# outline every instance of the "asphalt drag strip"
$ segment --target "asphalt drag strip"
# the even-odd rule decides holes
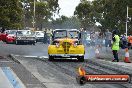
[[[89,83],[85,85],[81,86],[78,83],[77,85],[76,78],[77,68],[80,66],[84,66],[89,74],[119,74],[119,72],[111,69],[109,69],[104,66],[104,68],[101,64],[100,66],[95,64],[88,60],[85,60],[85,62],[79,62],[72,60],[73,61],[68,60],[62,61],[62,60],[48,61],[48,58],[36,58],[17,56],[14,55],[13,57],[17,60],[29,71],[42,83],[48,88],[80,88],[132,88],[132,85],[128,83],[128,84],[97,84],[89,84]]]

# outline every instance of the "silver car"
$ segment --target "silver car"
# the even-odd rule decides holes
[[[25,43],[23,44],[27,43],[25,44],[31,44],[35,45],[36,41],[34,34],[29,30],[18,30],[16,33],[16,44],[20,44]]]

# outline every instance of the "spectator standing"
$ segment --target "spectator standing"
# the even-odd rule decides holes
[[[97,46],[102,49],[102,45],[103,41],[102,36],[103,36],[101,31],[97,31],[96,33],[95,31],[95,43],[96,47],[95,45],[96,48]]]
[[[4,33],[5,32],[5,28],[3,27],[2,26],[1,33]]]
[[[127,39],[125,35],[122,35],[121,38],[121,45],[122,43],[121,48],[123,49],[128,48],[128,43]]]
[[[130,36],[132,35],[128,36],[128,45],[129,49],[132,48],[132,36]]]
[[[92,46],[95,46],[95,38],[94,31],[90,33],[91,43]]]
[[[43,43],[46,44],[47,44],[47,34],[45,30],[44,33],[44,39]]]
[[[112,44],[112,48],[114,59],[113,58],[112,62],[116,62],[114,61],[119,62],[118,55],[119,45],[120,39],[118,33],[119,35],[119,30],[115,29],[112,34],[112,38],[113,42]]]
[[[106,50],[107,52],[107,47],[111,47],[112,34],[107,28],[107,31],[105,33],[105,44]]]

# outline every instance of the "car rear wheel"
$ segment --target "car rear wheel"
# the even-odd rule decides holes
[[[49,54],[49,61],[53,61],[54,60],[54,56],[50,56]]]
[[[77,57],[78,61],[83,62],[84,62],[84,56],[81,56]]]

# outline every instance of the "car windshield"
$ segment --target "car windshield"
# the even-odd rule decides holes
[[[32,34],[31,31],[17,31],[17,35],[31,35]]]
[[[14,31],[11,31],[7,34],[16,34],[16,31],[12,30]]]
[[[57,38],[65,38],[67,33],[66,34],[66,30],[58,30],[60,31],[55,31],[54,36],[55,40]]]
[[[57,31],[54,33],[54,37],[55,39],[58,38],[65,38],[66,37],[75,39],[78,38],[78,31],[72,31],[60,30],[61,31]]]
[[[36,32],[36,35],[44,35],[44,33],[42,32]]]
[[[74,39],[79,38],[79,37],[78,33],[79,35],[78,31],[69,31],[68,30],[67,35],[69,38],[73,38]]]

